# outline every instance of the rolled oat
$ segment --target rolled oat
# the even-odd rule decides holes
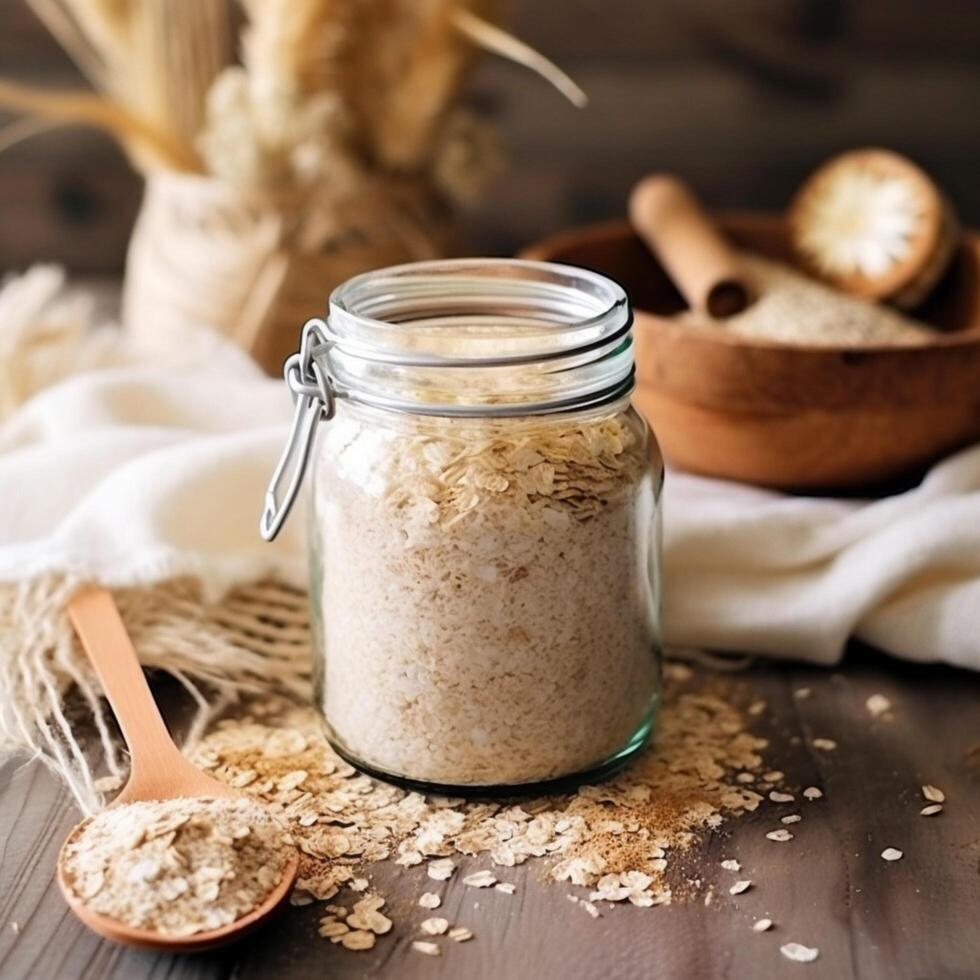
[[[134,803],[111,808],[87,820],[65,847],[64,875],[70,890],[92,910],[128,925],[174,936],[188,936],[226,926],[259,907],[280,883],[292,850],[283,838],[284,828],[261,806],[249,799],[202,799],[198,798]]]

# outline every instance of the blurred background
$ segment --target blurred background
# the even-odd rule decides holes
[[[500,128],[510,162],[465,222],[473,252],[507,253],[540,236],[581,221],[622,214],[628,188],[645,170],[664,169],[682,173],[716,206],[781,208],[804,176],[828,154],[858,145],[881,144],[905,153],[924,166],[954,200],[965,223],[980,223],[980,133],[976,107],[980,99],[980,4],[975,0],[564,0],[560,4],[513,0],[508,28],[561,65],[590,94],[590,107],[580,112],[518,67],[488,56],[480,61],[466,101]],[[0,154],[0,269],[21,268],[41,259],[63,262],[75,273],[118,274],[143,186],[111,139],[73,126],[44,133]],[[21,0],[0,3],[0,75],[43,85],[64,86],[79,84],[80,75],[55,41]]]

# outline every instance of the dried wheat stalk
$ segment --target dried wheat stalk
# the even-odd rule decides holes
[[[45,119],[61,123],[82,124],[106,130],[120,142],[136,166],[142,170],[166,169],[189,170],[196,168],[197,160],[182,143],[176,142],[124,108],[108,100],[84,91],[40,90],[0,80],[0,104]]]
[[[50,92],[6,84],[0,90],[0,104],[23,111],[37,112],[46,119],[73,123],[82,122],[108,129],[118,138],[139,168],[165,168],[198,171],[202,168],[194,144],[202,123],[206,94],[217,74],[230,60],[230,33],[227,0],[28,0],[29,4],[88,78],[99,95],[83,92]]]
[[[493,156],[492,144],[478,123],[457,111],[455,100],[478,48],[494,51],[539,71],[578,105],[585,100],[580,88],[546,59],[493,25],[499,0],[239,0],[247,20],[242,32],[241,65],[231,65],[231,0],[26,0],[90,79],[97,93],[46,92],[0,83],[0,103],[44,118],[100,126],[115,134],[139,168],[148,171],[161,168],[207,173],[233,185],[262,190],[279,201],[290,200],[332,211],[386,179],[427,181],[461,198],[471,196],[483,157]],[[0,147],[29,132],[22,126],[11,134],[0,133]],[[309,219],[319,228],[336,222],[319,215]]]

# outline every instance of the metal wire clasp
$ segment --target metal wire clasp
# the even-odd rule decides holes
[[[286,360],[284,367],[284,377],[293,397],[295,405],[292,425],[286,446],[273,474],[265,496],[264,507],[259,526],[262,538],[270,542],[276,537],[286,519],[299,492],[311,452],[317,425],[321,419],[328,420],[334,416],[336,407],[335,394],[329,380],[314,355],[328,345],[327,326],[322,319],[313,318],[303,326],[300,349]],[[281,501],[277,497],[285,485]]]

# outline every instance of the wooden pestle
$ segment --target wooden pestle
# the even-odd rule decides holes
[[[642,179],[634,188],[629,199],[629,214],[633,228],[657,257],[691,308],[718,318],[729,317],[743,311],[750,301],[750,288],[736,256],[706,213],[690,188],[681,179],[665,174],[655,174]]]

